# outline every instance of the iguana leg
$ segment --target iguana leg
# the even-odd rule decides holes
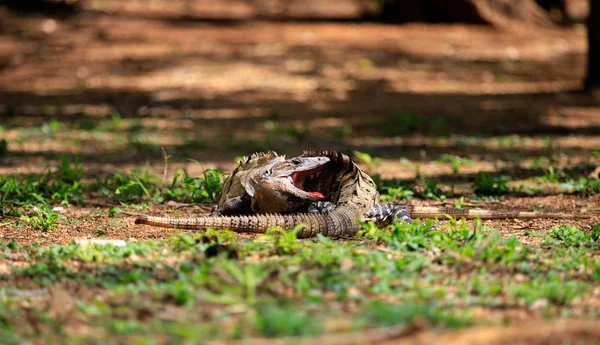
[[[316,201],[318,202],[313,202],[309,207],[307,212],[313,214],[322,214],[331,211],[335,209],[336,205],[328,201]]]
[[[410,214],[402,205],[394,203],[381,203],[374,205],[370,212],[365,215],[365,221],[373,221],[380,226],[384,226],[389,224],[395,219],[400,219],[408,223],[412,221]]]
[[[375,204],[369,213],[365,217],[365,221],[374,221],[377,225],[384,226],[390,224],[395,219],[400,219],[408,223],[412,221],[410,214],[402,205],[394,203],[382,203],[378,204]],[[322,214],[331,211],[337,206],[329,201],[319,201],[311,204],[308,209],[308,213],[317,214]]]
[[[222,216],[222,214],[220,210],[218,209],[218,205],[214,205],[212,208],[210,213],[209,216]]]
[[[242,197],[237,197],[228,199],[224,202],[222,207],[220,208],[216,204],[211,211],[210,216],[219,216],[242,215],[247,215],[252,214],[251,204],[251,200],[247,195]]]

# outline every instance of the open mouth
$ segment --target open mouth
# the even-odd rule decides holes
[[[313,191],[305,190],[305,181],[307,177],[314,177],[319,174],[319,172],[323,169],[323,165],[318,167],[310,170],[300,171],[295,172],[291,175],[287,177],[288,181],[292,184],[297,188],[319,199],[325,199],[324,195],[317,191]]]

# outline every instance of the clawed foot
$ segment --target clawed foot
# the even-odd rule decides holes
[[[391,223],[395,219],[400,219],[408,223],[412,221],[410,214],[402,205],[394,203],[382,203],[380,204],[375,204],[369,213],[365,217],[365,221],[373,221],[377,224],[381,226],[385,226]]]
[[[217,217],[222,216],[222,212],[218,209],[218,205],[214,205],[212,208],[210,213],[209,216],[213,217]]]
[[[313,214],[322,214],[333,210],[336,206],[332,203],[328,201],[318,201],[311,204],[308,209],[308,213]]]

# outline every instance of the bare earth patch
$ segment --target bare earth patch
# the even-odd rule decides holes
[[[258,150],[274,149],[292,156],[305,149],[334,148],[346,153],[365,152],[374,160],[360,163],[371,175],[380,177],[385,185],[405,184],[422,194],[409,203],[453,206],[462,195],[466,202],[482,208],[582,212],[593,214],[592,219],[482,221],[483,226],[496,230],[504,241],[514,235],[523,245],[542,248],[552,228],[569,224],[588,232],[600,223],[600,194],[576,192],[570,183],[600,167],[600,95],[578,93],[584,73],[585,34],[580,28],[499,31],[486,27],[458,25],[385,25],[366,23],[239,22],[234,25],[96,12],[86,12],[67,18],[22,15],[0,8],[3,32],[0,36],[0,138],[7,141],[7,152],[0,151],[0,175],[34,176],[59,165],[61,155],[78,156],[87,182],[143,166],[162,178],[165,165],[161,147],[170,155],[165,185],[183,168],[193,177],[214,166],[228,172],[234,167],[234,158]],[[417,320],[411,323],[412,331],[366,343],[473,344],[541,344],[598,342],[600,291],[596,288],[549,311],[560,318],[550,321],[534,307],[547,302],[485,305],[474,311],[484,324],[456,331],[439,331]],[[36,230],[12,217],[0,218],[0,242],[45,248],[54,244],[67,245],[79,239],[120,239],[132,242],[170,239],[177,231],[134,225],[131,217],[108,215],[111,207],[126,207],[94,191],[83,204],[66,207],[56,229],[45,232]],[[48,329],[34,329],[42,321],[31,305],[42,304],[53,318],[66,321],[65,310],[85,310],[87,318],[65,322],[68,331],[83,336],[105,334],[93,321],[95,299],[114,306],[126,298],[113,291],[66,281],[52,284],[52,292],[34,296],[15,319],[40,334]],[[117,311],[132,320],[182,320],[190,310],[155,292],[148,291],[148,306]],[[42,285],[31,276],[11,276],[11,269],[32,266],[31,258],[11,253],[0,264],[1,288],[37,289]],[[472,188],[479,171],[509,177],[512,191],[488,198],[474,197]],[[198,216],[208,213],[209,205],[174,205],[165,203],[135,212],[156,215]],[[514,268],[483,267],[485,273],[510,285]],[[469,277],[474,268],[465,260],[464,272],[450,272],[444,280],[450,288]],[[428,181],[436,181],[447,199],[422,198]],[[199,260],[194,252],[184,260],[168,251],[163,260],[173,267],[188,259]],[[357,311],[355,301],[340,303],[331,297],[332,310]],[[78,271],[93,271],[94,265],[78,259],[68,263]],[[200,321],[215,316],[219,308],[209,303],[205,314],[193,314]],[[141,256],[132,256],[119,269],[133,272]],[[235,312],[220,321],[226,329],[234,329]],[[166,268],[151,280],[157,284],[174,273]],[[589,263],[599,263],[598,250],[590,248]],[[294,295],[289,290],[273,288],[267,294]],[[244,258],[249,262],[267,260],[261,253]],[[254,240],[255,235],[235,234],[237,241]],[[363,245],[362,240],[340,239],[342,244]],[[456,169],[450,156],[467,158]],[[358,288],[347,294],[369,295]],[[389,253],[394,260],[408,253]],[[76,306],[76,299],[90,304]],[[561,315],[564,306],[571,314]],[[577,281],[577,273],[567,279]]]

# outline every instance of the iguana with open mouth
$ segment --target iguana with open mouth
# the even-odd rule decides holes
[[[262,161],[274,163],[273,169],[258,169],[262,174],[249,184],[243,181],[249,181],[253,164],[261,158],[261,154],[250,156],[234,173],[224,187],[224,195],[220,199],[216,212],[234,213],[238,210],[242,210],[239,215],[214,216],[183,218],[158,217],[138,215],[135,223],[153,226],[186,230],[227,229],[238,232],[265,233],[270,227],[293,228],[301,224],[305,225],[296,235],[302,238],[314,236],[319,233],[328,236],[336,236],[354,234],[361,228],[355,220],[360,219],[372,209],[378,195],[375,183],[346,155],[332,151],[305,152],[302,156],[286,160],[272,156]],[[335,201],[336,209],[320,214],[306,212],[282,214],[291,210],[308,208],[313,201],[291,207],[285,204],[289,197],[297,193],[298,186],[314,198]],[[312,168],[299,170],[289,169],[285,164],[292,165],[297,162],[312,158],[319,158],[318,162],[324,163],[322,167],[317,163]],[[273,188],[256,189],[256,186],[266,186],[275,183],[286,188],[275,198],[282,202],[275,203],[268,196],[277,193]],[[249,206],[265,213],[255,213],[246,215]],[[286,176],[272,174],[287,170],[292,173]],[[241,175],[238,180],[235,175]]]
[[[244,157],[225,183],[222,194],[210,215],[214,216],[245,215],[267,213],[297,213],[306,211],[311,203],[325,200],[320,192],[303,191],[302,186],[305,178],[322,170],[330,158],[324,157],[297,157],[287,160],[282,156],[273,151],[269,151],[265,153],[260,152]]]
[[[589,216],[576,214],[486,210],[480,209],[457,209],[451,208],[407,205],[392,203],[378,203],[379,195],[374,181],[346,155],[334,151],[307,151],[303,155],[287,160],[273,152],[255,154],[246,158],[234,172],[225,185],[223,193],[213,214],[227,216],[216,216],[185,218],[138,216],[135,223],[154,226],[190,230],[201,230],[209,228],[228,229],[239,232],[264,233],[270,227],[292,228],[300,224],[306,225],[299,233],[297,237],[310,237],[320,233],[327,236],[353,235],[361,228],[355,220],[374,221],[380,226],[399,218],[409,222],[411,218],[462,217],[468,219],[484,219],[585,218]]]

